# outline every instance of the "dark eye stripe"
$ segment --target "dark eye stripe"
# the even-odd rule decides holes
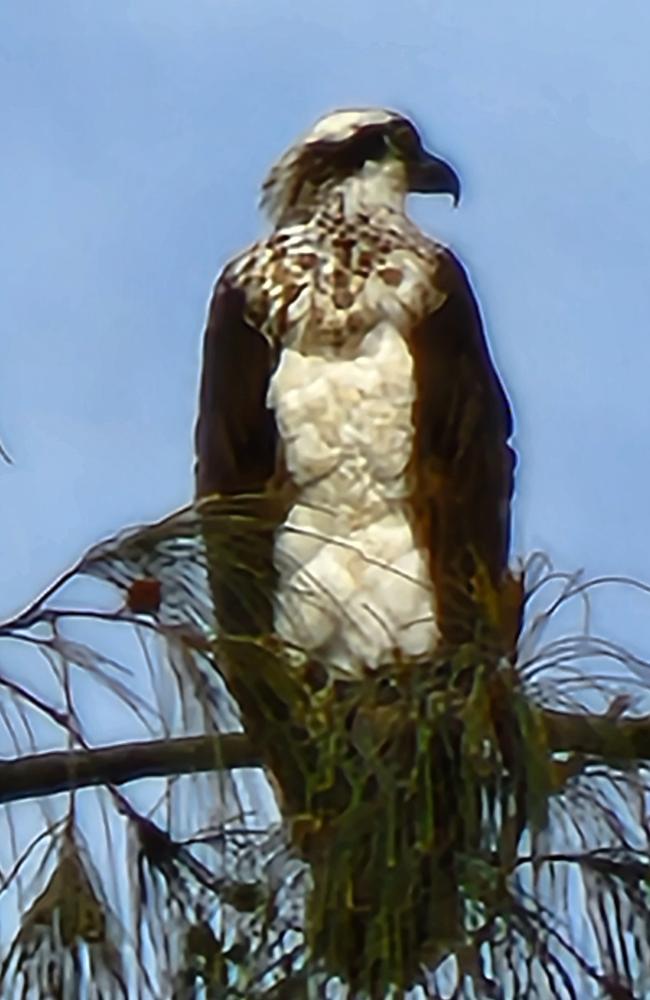
[[[307,143],[301,153],[300,166],[296,173],[301,179],[299,187],[308,180],[312,186],[318,187],[330,177],[344,176],[357,173],[367,161],[379,162],[391,152],[407,162],[419,159],[421,148],[421,141],[416,130],[408,121],[398,119],[381,123],[370,124],[360,129],[346,140],[336,141],[324,139]]]
[[[348,150],[342,150],[345,154],[346,164],[353,168],[360,167],[368,160],[381,160],[387,151],[386,132],[383,127],[368,127],[362,131],[350,141]]]
[[[412,154],[416,152],[420,149],[421,143],[419,136],[414,127],[409,123],[405,121],[399,121],[391,127],[391,138],[395,145],[405,154]]]
[[[344,142],[323,141],[310,144],[304,152],[311,162],[311,173],[317,163],[326,172],[333,172],[350,173],[361,168],[367,160],[381,160],[386,154],[388,149],[387,140],[387,133],[385,127],[372,125],[365,128]]]

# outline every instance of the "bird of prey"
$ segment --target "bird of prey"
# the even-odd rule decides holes
[[[447,162],[426,150],[413,123],[395,111],[374,108],[340,110],[324,117],[273,166],[263,186],[262,204],[273,226],[270,233],[231,261],[217,280],[207,316],[196,440],[196,496],[280,497],[255,557],[269,564],[260,571],[272,589],[266,627],[281,640],[352,678],[397,659],[426,660],[441,646],[473,640],[479,623],[495,635],[508,632],[508,558],[514,462],[511,412],[486,344],[480,312],[465,269],[447,246],[426,236],[407,215],[404,202],[410,193],[461,195],[458,176]],[[247,618],[245,599],[233,613],[237,576],[224,587],[219,567],[212,565],[212,585],[228,627],[240,633],[260,626]]]

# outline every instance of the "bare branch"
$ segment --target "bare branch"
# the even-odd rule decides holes
[[[610,714],[567,713],[544,708],[542,713],[550,749],[555,752],[571,752],[601,757],[611,763],[615,760],[631,762],[650,759],[650,718],[622,719]]]
[[[85,786],[121,784],[151,776],[167,776],[217,770],[260,766],[260,759],[247,738],[238,732],[222,736],[204,736],[121,744],[92,750],[54,752],[32,755],[0,764],[0,802],[4,802],[55,794]]]
[[[244,733],[231,733],[128,743],[88,750],[60,751],[32,755],[0,764],[0,802],[14,801],[99,785],[118,785],[153,776],[168,776],[261,766],[260,756]],[[561,712],[545,709],[539,711],[546,731],[550,753],[569,752],[629,763],[650,758],[650,717],[626,720],[608,716]]]

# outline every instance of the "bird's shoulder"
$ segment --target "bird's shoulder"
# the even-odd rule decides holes
[[[305,317],[316,318],[324,336],[346,341],[372,326],[385,308],[412,321],[439,307],[447,293],[442,289],[454,284],[455,260],[445,245],[430,238],[403,215],[378,219],[362,214],[351,219],[324,213],[305,222],[281,227],[249,246],[226,265],[215,286],[215,299],[237,301],[247,321],[272,341],[282,342]]]

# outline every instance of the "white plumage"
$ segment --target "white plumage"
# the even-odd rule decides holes
[[[310,653],[322,656],[345,672],[358,672],[361,665],[374,668],[399,656],[423,656],[432,651],[437,641],[431,582],[425,553],[418,547],[405,507],[410,488],[407,471],[413,436],[412,412],[415,393],[412,358],[402,335],[385,321],[363,337],[356,358],[341,360],[302,354],[287,347],[270,384],[266,403],[274,410],[289,473],[299,490],[299,500],[276,537],[275,560],[279,578],[276,600],[275,630],[281,638]]]

